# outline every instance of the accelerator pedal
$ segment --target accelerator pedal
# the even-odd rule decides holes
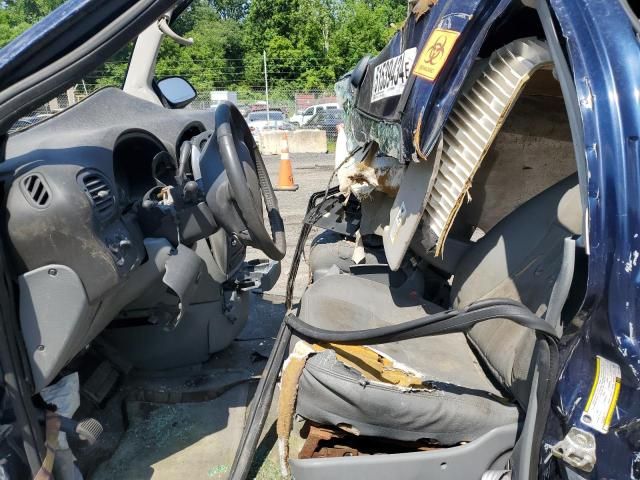
[[[105,401],[109,395],[114,389],[118,381],[120,375],[117,369],[108,361],[102,361],[96,369],[82,386],[81,391],[84,396],[97,406],[103,406]]]
[[[89,418],[81,421],[76,425],[75,431],[81,440],[87,441],[91,445],[96,443],[103,432],[103,427],[99,421],[93,418]]]

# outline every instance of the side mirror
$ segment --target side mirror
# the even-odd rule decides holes
[[[195,88],[184,78],[177,76],[170,76],[162,79],[157,82],[157,87],[160,93],[170,108],[174,109],[183,108],[194,100],[197,95]]]

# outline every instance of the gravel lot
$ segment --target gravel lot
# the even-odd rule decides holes
[[[299,188],[296,192],[282,191],[276,192],[280,209],[285,225],[287,248],[287,254],[282,263],[282,273],[279,280],[275,286],[268,294],[272,295],[285,296],[287,279],[291,265],[291,261],[301,228],[309,197],[314,192],[325,189],[334,168],[334,154],[290,154],[291,158],[295,183],[299,184]],[[303,257],[296,280],[295,296],[299,297],[308,281],[309,271],[305,260]],[[277,183],[280,157],[271,155],[263,157],[273,184]],[[251,249],[247,254],[248,259],[265,257],[260,251]],[[309,240],[317,233],[312,231]]]

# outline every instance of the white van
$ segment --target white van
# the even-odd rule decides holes
[[[324,103],[311,106],[302,111],[298,111],[295,115],[290,118],[290,122],[299,126],[305,125],[317,112],[325,110],[335,110],[341,107],[336,103]]]

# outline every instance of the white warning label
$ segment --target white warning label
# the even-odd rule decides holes
[[[583,413],[581,417],[582,423],[597,431],[607,434],[616,407],[621,385],[621,370],[619,365],[600,356],[596,356],[596,368],[593,385]]]
[[[406,50],[401,54],[386,61],[375,67],[371,99],[371,103],[390,97],[401,95],[403,93],[416,57],[417,51],[415,47]]]

